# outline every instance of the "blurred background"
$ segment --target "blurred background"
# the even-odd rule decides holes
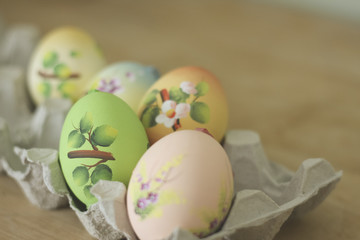
[[[315,14],[326,14],[332,17],[336,17],[340,18],[360,22],[360,2],[356,0],[253,0],[255,1],[267,3],[271,4],[275,4],[287,6],[298,9],[311,12]]]
[[[251,129],[259,132],[269,158],[295,171],[302,161],[311,157],[324,157],[338,170],[344,169],[344,177],[330,197],[313,212],[302,218],[287,223],[275,239],[359,239],[360,235],[356,225],[360,219],[359,193],[352,189],[360,180],[359,146],[360,142],[360,0],[305,0],[201,1],[124,1],[68,0],[56,1],[34,0],[0,0],[0,15],[6,26],[28,23],[33,24],[43,33],[61,25],[75,25],[88,31],[99,43],[109,63],[129,60],[155,66],[163,74],[177,67],[189,65],[202,66],[214,73],[221,81],[227,94],[230,111],[229,128]]]

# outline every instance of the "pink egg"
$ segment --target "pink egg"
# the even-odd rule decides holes
[[[127,198],[128,214],[132,225],[139,238],[145,240],[161,239],[170,235],[177,227],[187,230],[200,237],[204,237],[218,231],[230,209],[233,196],[233,177],[230,162],[222,146],[212,137],[200,131],[184,130],[170,134],[156,142],[141,158],[133,172],[129,185]]]

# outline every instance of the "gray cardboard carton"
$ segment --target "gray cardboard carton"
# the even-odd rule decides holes
[[[288,170],[282,166],[268,160],[263,151],[258,134],[251,131],[233,130],[228,132],[224,146],[233,167],[236,193],[231,210],[224,225],[220,231],[203,239],[209,240],[232,239],[272,239],[286,220],[290,217],[304,214],[320,204],[333,189],[341,177],[342,172],[335,172],[330,163],[323,159],[306,159],[295,173]],[[28,150],[16,148],[14,153],[10,142],[7,149],[2,149],[3,155],[1,162],[8,174],[16,179],[30,201],[37,206],[48,209],[59,208],[67,204],[63,197],[67,197],[71,207],[76,213],[79,219],[90,234],[97,239],[137,239],[128,219],[126,208],[126,187],[120,182],[100,180],[90,191],[98,198],[98,202],[94,204],[84,212],[77,209],[65,186],[65,181],[62,175],[57,159],[57,150],[51,149],[34,148]],[[199,238],[184,230],[175,228],[168,240],[194,240]],[[6,124],[0,124],[0,137],[6,135]],[[15,170],[12,166],[17,166]]]

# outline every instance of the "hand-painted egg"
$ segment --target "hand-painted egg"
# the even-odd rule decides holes
[[[85,94],[87,81],[98,71],[106,65],[105,60],[99,47],[92,37],[82,30],[74,27],[61,27],[50,32],[40,41],[32,56],[28,70],[28,85],[30,94],[35,103],[39,104],[48,98],[68,98],[75,101]]]
[[[149,148],[147,152],[141,158],[133,172],[129,185],[127,197],[127,208],[130,221],[138,237],[143,240],[163,239],[169,236],[173,230],[178,227],[187,230],[200,237],[204,237],[217,231],[221,226],[231,206],[233,195],[233,177],[230,162],[223,148],[213,137],[199,131],[191,130],[185,130],[173,133],[161,139]]]
[[[111,65],[105,68],[98,73],[93,78],[90,82],[89,89],[96,89],[100,91],[107,92],[111,93],[121,98],[136,112],[141,99],[145,93],[151,86],[159,77],[158,71],[154,68],[150,66],[145,66],[137,63],[129,62],[120,62]]]
[[[142,100],[138,110],[138,114],[147,132],[151,144],[168,134],[175,131],[186,129],[206,128],[214,137],[217,141],[221,141],[224,136],[226,130],[228,118],[228,107],[224,91],[220,83],[214,75],[203,68],[190,66],[176,69],[168,73],[159,79],[147,92]]]
[[[144,129],[136,114],[133,111],[123,100],[109,93],[97,92],[93,92],[83,97],[74,104],[70,110],[66,118],[62,129],[59,148],[60,164],[66,181],[69,187],[75,196],[88,207],[97,201],[95,197],[90,193],[91,186],[101,179],[105,180],[120,181],[127,185],[130,179],[133,170],[141,157],[148,147],[148,140]]]

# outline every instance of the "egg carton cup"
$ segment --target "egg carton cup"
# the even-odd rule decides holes
[[[51,170],[58,159],[57,155],[46,155],[46,148],[57,148],[59,144],[60,135],[63,123],[67,113],[71,106],[71,101],[59,99],[57,100],[50,100],[39,106],[33,114],[23,109],[22,115],[19,116],[22,120],[13,125],[12,131],[9,130],[8,121],[4,118],[0,117],[0,173],[6,173],[17,181],[20,186],[31,203],[42,208],[49,209],[61,207],[68,201],[63,196],[53,195],[54,192],[51,186],[56,185],[55,181],[45,182],[45,178],[51,178]],[[29,148],[41,147],[41,149],[31,149],[28,157],[18,146]],[[5,115],[9,120],[14,123],[13,115]],[[48,188],[44,185],[48,183]],[[46,194],[49,190],[51,194]]]
[[[25,70],[28,64],[32,53],[35,47],[39,40],[41,35],[38,27],[32,24],[16,24],[8,26],[2,21],[0,16],[0,65],[13,65],[18,66]]]
[[[71,101],[64,99],[52,99],[45,102],[37,107],[34,113],[32,113],[25,107],[21,103],[12,105],[13,101],[20,98],[15,97],[19,95],[14,92],[14,95],[9,94],[7,98],[2,99],[1,94],[2,90],[0,90],[0,100],[6,100],[4,101],[0,101],[1,108],[0,117],[0,140],[5,143],[0,146],[0,158],[6,158],[12,150],[9,146],[16,146],[27,149],[32,148],[50,148],[57,149],[59,145],[59,142],[62,126],[68,111],[71,107]],[[18,116],[14,115],[9,108],[14,107],[13,112],[18,112]],[[1,66],[0,68],[0,85],[1,83]],[[13,89],[12,87],[8,92]]]
[[[8,128],[5,120],[0,118],[0,142],[2,143],[0,146],[0,165],[7,175],[15,179],[18,184],[23,191],[25,195],[32,204],[45,209],[52,209],[66,206],[69,203],[64,195],[67,191],[63,180],[59,181],[58,179],[63,177],[61,172],[53,171],[53,169],[59,169],[58,154],[54,150],[43,148],[40,149],[34,148],[27,150],[14,146],[11,140]]]

